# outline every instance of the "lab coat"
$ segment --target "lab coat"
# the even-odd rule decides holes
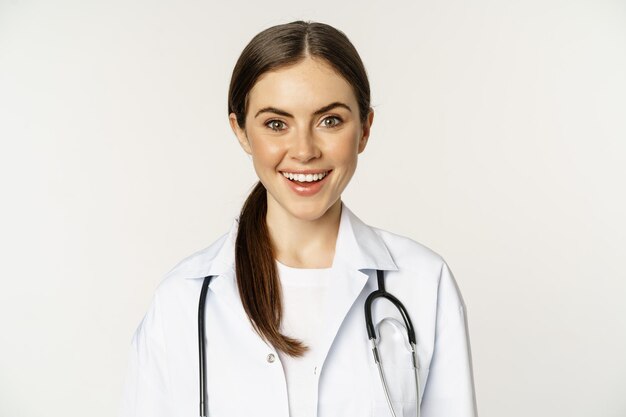
[[[364,300],[377,287],[376,269],[384,270],[386,290],[396,296],[407,308],[416,332],[422,396],[421,407],[422,417],[475,417],[477,413],[465,305],[451,271],[441,256],[414,240],[364,224],[343,202],[333,264],[338,274],[332,283],[328,307],[320,312],[325,324],[315,368],[317,387],[314,393],[318,417],[386,417],[390,415],[377,369],[374,363],[365,327]],[[276,350],[254,332],[239,298],[234,267],[234,244],[239,220],[235,218],[230,230],[209,246],[185,258],[166,274],[156,290],[146,314],[133,335],[121,406],[121,417],[190,417],[199,415],[198,329],[198,301],[204,276],[214,275],[207,297],[205,314],[206,330],[208,409],[210,417],[289,417],[288,395],[285,374]],[[392,303],[379,299],[373,304],[374,323],[380,323],[382,359],[397,416],[414,416],[417,403],[411,361],[400,332],[393,332],[393,319],[402,320]]]

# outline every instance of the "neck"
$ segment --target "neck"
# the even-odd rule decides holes
[[[268,196],[267,224],[275,255],[278,260],[285,265],[297,268],[330,268],[333,263],[336,243],[340,222],[342,201],[338,199],[322,216],[312,219],[299,218],[290,213]]]

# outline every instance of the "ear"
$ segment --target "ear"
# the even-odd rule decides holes
[[[241,147],[245,150],[244,151],[250,155],[252,154],[251,148],[245,130],[239,127],[235,113],[229,113],[229,121],[231,128],[235,134]]]
[[[370,110],[364,123],[362,129],[362,136],[359,141],[358,150],[359,155],[364,150],[367,144],[369,138],[374,117],[374,111],[370,106]]]

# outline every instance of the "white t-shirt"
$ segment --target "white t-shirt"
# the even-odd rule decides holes
[[[331,282],[332,268],[308,269],[290,267],[276,261],[283,292],[283,316],[281,328],[282,333],[301,341],[310,348],[303,356],[296,358],[291,357],[280,351],[278,353],[285,372],[288,393],[290,417],[311,417],[316,415],[317,405],[315,400],[317,363],[319,343],[322,332],[327,293]]]

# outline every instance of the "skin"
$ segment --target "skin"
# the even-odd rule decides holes
[[[357,100],[351,85],[324,61],[316,58],[307,57],[295,65],[264,73],[250,91],[244,130],[238,126],[234,112],[229,115],[230,125],[244,151],[251,156],[256,173],[267,190],[267,223],[276,258],[285,265],[300,268],[328,268],[332,266],[341,213],[341,195],[356,171],[358,156],[366,147],[374,114],[371,108],[364,124],[360,122]],[[297,195],[289,186],[288,180],[280,172],[306,169],[333,170],[320,191],[314,195],[305,197]],[[345,103],[350,108],[336,107],[316,115],[315,111],[334,102]],[[287,112],[292,116],[285,116],[273,111],[256,114],[268,106]]]

